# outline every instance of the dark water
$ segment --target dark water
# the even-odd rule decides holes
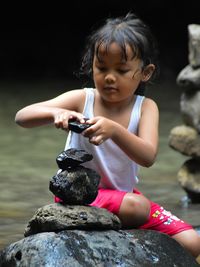
[[[40,127],[32,129],[25,129],[20,127],[15,124],[14,119],[16,111],[26,105],[53,97],[69,89],[81,87],[68,81],[48,81],[30,82],[20,82],[0,83],[0,161],[0,182],[1,186],[0,201],[0,249],[4,247],[8,244],[23,238],[24,229],[28,221],[39,207],[52,202],[53,198],[52,194],[49,190],[49,181],[57,170],[55,158],[63,149],[66,138],[66,133],[51,126]],[[157,161],[152,168],[145,169],[141,168],[139,189],[154,201],[158,202],[166,208],[195,226],[200,225],[200,205],[189,204],[189,206],[183,205],[181,199],[185,196],[185,192],[179,186],[176,175],[180,167],[188,158],[169,148],[168,143],[169,132],[174,126],[182,124],[179,108],[179,101],[181,89],[176,86],[175,82],[164,82],[151,89],[148,94],[156,100],[160,109],[160,143]]]

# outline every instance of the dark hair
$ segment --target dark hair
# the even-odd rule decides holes
[[[128,13],[125,17],[111,18],[106,19],[105,24],[95,31],[89,36],[87,40],[88,42],[83,56],[80,70],[80,74],[86,75],[88,77],[92,78],[92,69],[94,54],[98,55],[98,50],[102,43],[105,45],[106,49],[108,49],[111,43],[115,42],[121,47],[122,51],[122,57],[127,61],[127,56],[126,47],[127,43],[131,48],[134,53],[134,57],[140,58],[143,63],[143,67],[151,63],[156,66],[155,71],[151,79],[155,77],[158,71],[157,56],[157,52],[156,41],[149,28],[146,24],[133,13]],[[141,83],[135,94],[144,94],[145,84]]]

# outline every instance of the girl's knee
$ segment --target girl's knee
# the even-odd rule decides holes
[[[148,220],[150,212],[150,203],[148,199],[141,195],[136,194],[132,193],[127,193],[124,197],[124,198],[120,207],[119,213],[118,215],[121,220],[124,227],[136,227],[143,224]]]
[[[125,196],[124,201],[125,199],[125,205],[131,209],[141,211],[145,213],[147,212],[149,215],[150,207],[150,203],[148,199],[141,195],[136,194],[132,193],[127,193]]]

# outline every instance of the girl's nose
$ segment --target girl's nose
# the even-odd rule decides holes
[[[105,77],[105,81],[108,83],[114,83],[116,81],[116,77],[111,73],[108,73]]]

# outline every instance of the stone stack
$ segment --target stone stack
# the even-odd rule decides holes
[[[167,235],[153,230],[135,230],[121,229],[121,223],[118,217],[105,209],[90,206],[90,203],[96,198],[98,185],[100,178],[96,172],[81,165],[81,164],[93,158],[83,150],[70,149],[62,152],[57,158],[57,162],[60,169],[50,181],[50,190],[53,192],[60,202],[47,205],[39,208],[29,222],[25,230],[25,238],[9,245],[0,252],[0,267],[39,267],[91,267],[95,266],[116,267],[123,266],[130,267],[134,266],[139,267],[150,266],[171,267],[178,266],[180,267],[191,266],[195,267],[199,265],[189,252],[184,249],[179,243]]]
[[[60,169],[51,179],[49,185],[49,189],[57,198],[59,202],[43,206],[37,210],[35,214],[28,223],[24,234],[26,237],[37,233],[53,231],[57,232],[62,230],[75,229],[98,230],[96,229],[107,230],[113,229],[117,230],[121,228],[121,223],[118,217],[105,209],[101,209],[88,205],[94,201],[98,193],[98,187],[100,180],[100,175],[93,170],[80,165],[85,162],[92,160],[93,156],[85,151],[71,148],[60,153],[56,159],[57,164]]]
[[[185,124],[173,128],[170,133],[169,140],[169,146],[179,152],[191,158],[186,160],[178,172],[178,180],[183,189],[185,190],[189,199],[193,203],[200,203],[200,25],[194,24],[188,25],[189,47],[189,53],[188,57],[189,63],[179,74],[177,78],[177,84],[183,88],[183,92],[181,96],[180,103],[180,110],[182,115],[183,123]]]

